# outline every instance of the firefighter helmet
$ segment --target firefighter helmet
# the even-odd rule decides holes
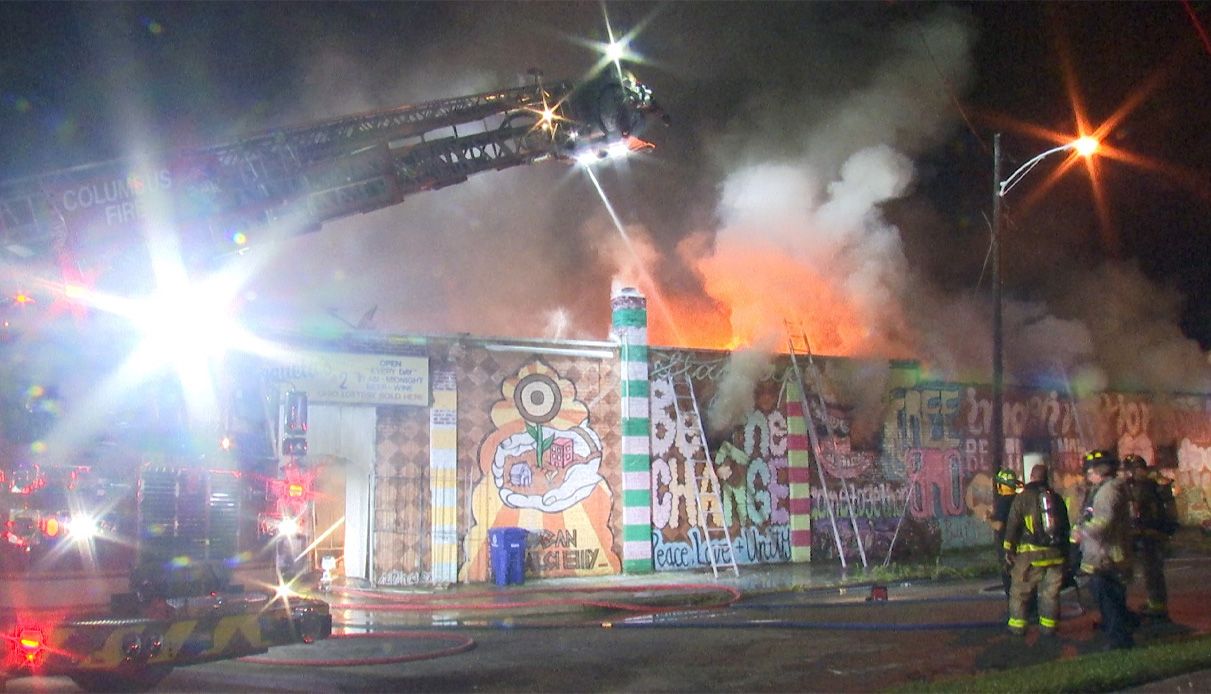
[[[1119,466],[1119,462],[1115,453],[1109,450],[1100,449],[1091,451],[1085,454],[1083,458],[1083,470],[1086,472],[1094,468],[1103,467],[1108,468],[1101,473],[1107,475],[1112,475],[1116,473]]]
[[[997,494],[1008,495],[1015,493],[1021,485],[1016,474],[1013,470],[1006,468],[1001,468],[996,473],[994,477]]]
[[[1146,460],[1142,457],[1136,454],[1130,454],[1123,456],[1121,463],[1124,469],[1131,471],[1138,469],[1145,469],[1147,466]]]

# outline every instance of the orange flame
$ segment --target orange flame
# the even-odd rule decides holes
[[[707,297],[657,288],[645,277],[637,277],[630,284],[639,288],[648,299],[649,341],[653,345],[689,348],[731,350],[758,344],[786,345],[788,330],[807,335],[815,352],[832,355],[856,355],[872,352],[871,335],[861,312],[837,285],[834,278],[827,277],[786,254],[767,248],[737,248],[731,247],[699,260],[695,265]]]

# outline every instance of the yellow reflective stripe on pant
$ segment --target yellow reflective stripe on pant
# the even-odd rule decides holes
[[[1028,557],[1019,556],[1013,568],[1009,600],[1010,628],[1025,627],[1030,600],[1037,594],[1037,606],[1040,627],[1054,629],[1060,617],[1059,595],[1063,577],[1062,564],[1038,566],[1030,562]]]

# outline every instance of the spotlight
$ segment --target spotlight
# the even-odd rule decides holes
[[[73,539],[81,542],[91,540],[96,536],[98,528],[95,519],[90,516],[82,514],[72,516],[66,525],[68,536]]]
[[[626,44],[622,41],[612,41],[605,47],[605,56],[611,61],[616,62],[622,59],[626,52]]]

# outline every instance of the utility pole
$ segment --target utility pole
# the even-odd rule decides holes
[[[999,240],[1002,222],[1002,167],[1001,134],[997,132],[994,136],[993,155],[994,159],[992,229],[991,236],[993,305],[993,339],[992,414],[991,431],[994,474],[1004,466],[1003,388],[1003,333],[1001,263],[1000,259]]]

